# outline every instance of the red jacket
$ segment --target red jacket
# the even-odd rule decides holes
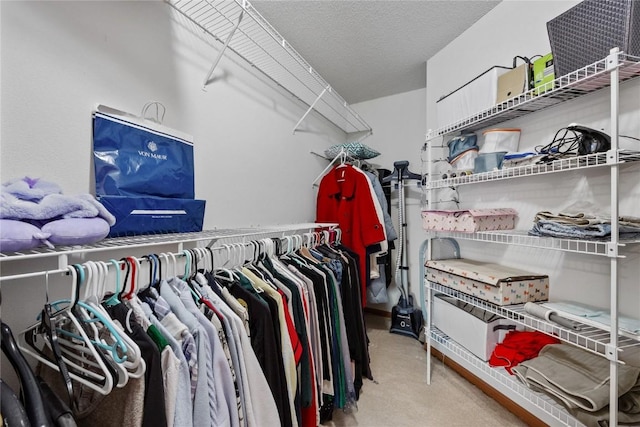
[[[335,167],[324,176],[320,183],[317,199],[317,207],[316,222],[337,222],[342,232],[342,241],[344,245],[350,248],[360,256],[360,279],[362,291],[362,305],[366,306],[366,287],[368,271],[366,267],[367,247],[385,240],[384,228],[376,212],[369,181],[365,175],[355,170],[353,166],[347,165],[340,165]]]

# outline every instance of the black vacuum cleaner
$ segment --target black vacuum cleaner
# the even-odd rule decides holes
[[[421,180],[421,175],[408,171],[409,161],[398,161],[394,163],[394,170],[392,174],[384,178],[383,182],[397,181],[399,193],[398,200],[398,206],[400,229],[396,260],[396,271],[395,278],[396,284],[401,294],[398,303],[392,308],[390,332],[412,337],[418,340],[423,321],[422,311],[414,306],[413,296],[410,292],[410,287],[408,282],[409,272],[409,268],[407,264],[406,245],[405,201],[404,186],[404,180]]]

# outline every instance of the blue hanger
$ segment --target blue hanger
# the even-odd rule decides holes
[[[120,303],[118,296],[120,292],[121,275],[120,274],[120,265],[118,261],[114,259],[110,259],[109,262],[114,265],[116,272],[116,286],[115,293],[108,299],[103,303],[106,305],[111,307],[116,305]]]
[[[105,327],[110,331],[115,340],[114,344],[108,345],[100,341],[90,339],[91,343],[95,346],[110,352],[114,360],[119,363],[124,363],[127,359],[127,348],[118,331],[110,325],[109,320],[104,317],[103,314],[97,311],[92,307],[81,301],[77,301],[78,306],[92,313],[96,317],[91,319],[79,319],[86,323],[102,322]],[[57,329],[58,334],[68,336],[79,340],[84,341],[83,337],[63,329]],[[58,304],[67,304],[71,302],[70,300],[59,300],[50,304],[57,309]],[[122,353],[122,358],[120,355]]]

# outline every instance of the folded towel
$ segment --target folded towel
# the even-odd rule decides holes
[[[37,202],[27,200],[23,200],[6,191],[0,192],[0,218],[19,220],[51,220],[63,218],[91,218],[99,216],[107,221],[111,227],[115,222],[115,217],[100,203],[95,198],[89,194],[84,194],[76,196],[71,196],[59,194],[50,194],[45,196]]]
[[[594,307],[582,304],[575,302],[564,302],[560,301],[558,302],[544,302],[543,305],[552,309],[570,314],[577,316],[584,317],[596,317],[601,315],[605,313],[605,311]]]

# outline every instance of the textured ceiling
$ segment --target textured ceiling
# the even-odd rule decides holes
[[[500,2],[483,0],[465,1],[452,0],[446,1],[422,0],[407,1],[389,0],[384,1],[366,0],[354,1],[340,0],[300,1],[259,0],[251,2],[255,9],[301,54],[346,101],[351,104],[426,87],[426,61]]]

